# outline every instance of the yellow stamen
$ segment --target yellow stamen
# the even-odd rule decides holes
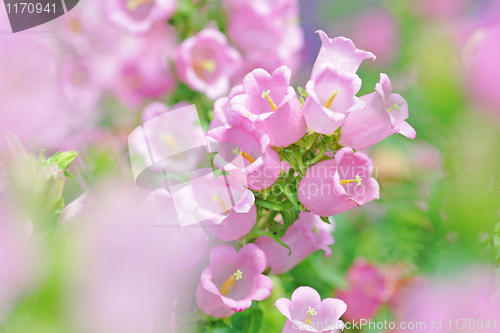
[[[148,3],[152,3],[155,1],[153,0],[129,0],[127,3],[127,9],[134,11],[136,10],[138,6]]]
[[[226,214],[229,214],[229,209],[222,199],[221,196],[216,193],[214,193],[214,194],[211,199],[212,199],[213,202],[218,202],[223,210],[224,210]]]
[[[358,187],[360,184],[361,186],[362,180],[359,176],[360,175],[356,175],[355,179],[344,179],[340,181],[341,186],[342,185],[345,185],[356,182]]]
[[[317,313],[313,308],[309,307],[308,306],[309,310],[306,312],[308,315],[308,317],[306,321],[306,325],[310,325],[311,321],[311,316],[316,315],[317,315]]]
[[[237,148],[233,149],[233,153],[236,155],[240,155],[244,157],[245,159],[251,163],[254,163],[255,161],[255,160],[252,156],[247,153],[241,151],[239,147],[235,147]]]
[[[206,70],[206,71],[210,73],[214,73],[216,69],[216,65],[214,60],[201,60],[200,63],[201,67]]]
[[[315,226],[311,231],[312,232],[317,233],[315,234],[320,234],[320,230]]]
[[[277,107],[269,95],[271,91],[269,90],[262,92],[262,98],[268,99],[267,100],[268,102],[274,112],[277,110]]]
[[[400,111],[399,107],[395,102],[392,108],[391,106],[391,108],[386,111],[389,112],[390,112],[395,109],[398,111]]]
[[[162,142],[166,143],[172,150],[177,151],[179,150],[179,146],[177,141],[175,139],[172,134],[168,133],[163,133],[161,137]]]
[[[330,107],[333,101],[340,91],[338,90],[340,89],[336,89],[330,97],[329,97],[324,106],[327,108],[331,108]]]
[[[238,270],[227,279],[219,290],[221,295],[224,296],[228,294],[234,287],[236,281],[242,279],[242,271],[238,269]]]

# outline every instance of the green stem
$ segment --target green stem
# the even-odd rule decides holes
[[[321,146],[319,154],[314,157],[311,161],[309,161],[308,165],[312,165],[316,163],[322,159],[326,152],[326,148]]]
[[[291,166],[295,168],[297,167],[297,163],[296,159],[294,155],[288,151],[285,151],[284,154],[285,159],[287,160],[290,165]]]
[[[258,229],[266,230],[269,226],[272,221],[273,221],[275,217],[278,213],[277,211],[270,211],[268,215],[265,218],[265,219],[259,222]]]
[[[304,177],[305,169],[301,153],[299,153],[301,152],[296,150],[295,152],[294,150],[294,155],[298,165],[299,170],[299,174],[303,177]]]

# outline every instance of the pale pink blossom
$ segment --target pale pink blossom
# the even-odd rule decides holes
[[[314,131],[323,134],[330,134],[336,131],[344,122],[351,112],[355,112],[365,107],[365,103],[355,96],[361,88],[361,79],[354,73],[349,72],[341,73],[330,63],[326,63],[321,65],[313,80],[309,81],[306,86],[306,90],[308,94],[304,106],[304,116],[308,127]]]
[[[236,312],[240,312],[249,308],[254,300],[260,301],[269,297],[273,288],[273,282],[269,277],[262,274],[266,267],[266,257],[263,251],[258,248],[255,244],[250,243],[242,247],[238,252],[231,245],[220,245],[214,248],[210,252],[210,266],[203,271],[200,282],[197,289],[196,296],[197,303],[201,310],[212,317],[221,318],[228,317]]]
[[[246,117],[255,123],[255,127],[268,135],[270,139],[270,144],[274,146],[285,147],[295,142],[303,136],[307,129],[303,113],[302,106],[296,96],[295,91],[290,85],[291,71],[285,65],[275,70],[271,75],[263,69],[257,69],[248,74],[243,81],[244,94],[235,95],[231,100],[231,110]]]
[[[281,298],[276,301],[275,305],[278,309],[287,319],[285,326],[282,333],[301,332],[330,332],[342,329],[344,325],[340,318],[346,310],[347,306],[341,299],[328,298],[321,300],[321,297],[315,289],[305,286],[296,289],[291,296],[291,300],[285,298]]]
[[[341,213],[355,207],[364,205],[367,202],[379,198],[379,186],[376,180],[371,177],[373,170],[373,163],[371,159],[363,153],[354,153],[351,148],[342,148],[335,154],[335,158],[317,163],[307,169],[305,176],[299,183],[299,190],[298,197],[300,201],[311,213],[323,216],[330,216]]]
[[[223,126],[210,130],[205,137],[205,145],[210,153],[217,151],[217,155],[214,158],[214,165],[219,168],[231,172],[233,175],[245,178],[249,188],[253,190],[260,190],[268,188],[273,185],[280,176],[281,168],[281,164],[279,156],[275,150],[271,147],[269,136],[256,128],[254,124],[247,118],[241,116],[239,117],[233,117],[231,124],[234,126],[228,129]]]
[[[231,78],[236,74],[241,65],[241,56],[238,51],[228,45],[227,37],[219,31],[211,28],[207,28],[192,36],[183,41],[178,47],[176,55],[176,70],[179,78],[193,90],[205,93],[210,99],[216,99],[224,95],[229,91]]]
[[[142,33],[148,31],[155,22],[168,20],[168,19],[175,11],[177,7],[177,0],[111,0],[106,2],[109,19],[121,27],[131,32],[138,33]]]
[[[344,37],[338,37],[331,39],[321,30],[317,31],[321,39],[322,45],[312,71],[311,78],[313,80],[323,64],[329,63],[341,73],[346,72],[356,73],[361,64],[362,61],[366,59],[375,59],[375,55],[370,52],[357,49],[353,42],[349,39]]]
[[[341,136],[339,143],[357,150],[365,149],[377,143],[390,135],[397,133],[401,134],[411,139],[415,139],[416,133],[412,126],[405,120],[409,117],[407,101],[400,95],[392,92],[391,82],[386,74],[380,74],[380,83],[376,83],[375,92],[364,96],[360,98],[366,105],[364,109],[351,113],[342,126],[341,131]]]

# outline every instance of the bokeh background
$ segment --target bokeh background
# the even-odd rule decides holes
[[[443,320],[443,331],[456,331],[455,319],[475,319],[474,330],[500,332],[500,313],[493,300],[500,298],[500,2],[496,0],[300,0],[298,12],[290,14],[289,21],[297,25],[278,43],[267,41],[259,23],[245,32],[256,35],[254,44],[266,44],[261,55],[252,54],[253,46],[240,46],[229,32],[229,42],[245,56],[245,68],[231,79],[234,85],[256,66],[271,70],[285,63],[293,69],[293,86],[304,88],[322,42],[314,31],[322,29],[330,36],[350,37],[358,48],[373,52],[378,59],[365,61],[357,74],[364,80],[359,96],[372,92],[381,72],[390,75],[393,90],[406,98],[411,113],[407,121],[418,131],[415,141],[395,134],[367,151],[375,163],[375,175],[381,189],[380,199],[334,217],[336,227],[331,258],[318,251],[285,275],[273,277],[275,288],[271,297],[232,317],[231,322],[216,320],[194,312],[192,296],[187,292],[174,303],[180,307],[176,332],[281,332],[285,318],[273,307],[276,299],[289,296],[297,287],[307,285],[316,289],[324,297],[339,297],[349,305],[343,320],[414,321]],[[57,219],[58,230],[25,238],[25,234],[45,222],[23,196],[6,201],[8,180],[4,167],[0,166],[0,204],[17,206],[18,212],[15,226],[5,223],[0,232],[0,332],[72,332],[169,332],[171,304],[168,286],[176,286],[179,252],[192,259],[204,255],[184,246],[183,237],[202,237],[195,232],[181,237],[162,229],[164,238],[139,231],[131,220],[140,219],[143,206],[137,203],[150,195],[148,191],[135,186],[128,155],[128,134],[150,116],[142,111],[151,101],[161,101],[170,107],[180,102],[195,103],[205,130],[213,116],[213,99],[191,89],[175,75],[175,53],[180,41],[213,23],[225,32],[232,11],[217,1],[179,0],[176,12],[146,35],[137,36],[110,21],[98,0],[82,0],[76,8],[58,20],[15,35],[10,34],[6,13],[0,4],[0,128],[14,132],[28,153],[36,156],[43,147],[47,157],[60,150],[77,151],[79,155],[68,170],[75,178],[65,180],[63,194],[67,207]],[[194,282],[200,277],[189,271],[181,276]],[[98,193],[91,203],[83,193]],[[75,225],[68,222],[76,216],[83,221]],[[363,332],[388,330],[363,327]],[[156,327],[142,326],[143,321],[156,323]],[[480,330],[477,320],[485,321]]]

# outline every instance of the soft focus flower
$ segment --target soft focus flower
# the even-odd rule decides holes
[[[375,60],[375,56],[370,52],[356,49],[354,43],[349,39],[342,37],[338,37],[330,39],[323,31],[319,30],[317,31],[322,41],[322,45],[312,71],[311,78],[314,80],[322,65],[326,63],[330,63],[341,73],[347,72],[356,73],[363,60],[370,58]]]
[[[167,20],[175,11],[177,7],[177,0],[111,0],[106,2],[108,13],[110,20],[128,31],[138,33],[145,32],[150,29],[154,22],[158,21]]]
[[[196,170],[191,177],[191,186],[181,190],[183,198],[186,207],[196,204],[199,213],[204,219],[206,225],[213,234],[220,239],[226,241],[233,241],[238,239],[250,232],[255,223],[257,215],[256,208],[254,204],[255,198],[252,192],[243,186],[244,185],[239,178],[232,176],[219,176],[217,179],[210,168]]]
[[[273,71],[272,75],[261,69],[257,69],[248,74],[243,81],[244,94],[237,95],[231,99],[231,108],[233,111],[243,115],[251,120],[255,123],[256,128],[266,133],[270,138],[270,144],[274,146],[285,147],[295,142],[303,136],[307,130],[305,120],[303,114],[302,106],[296,97],[294,89],[290,85],[291,71],[285,65]]]
[[[270,145],[270,140],[268,135],[261,131],[257,130],[252,122],[244,117],[234,117],[231,128],[220,127],[210,130],[205,137],[206,144],[209,152],[218,152],[214,159],[214,165],[223,170],[229,171],[236,176],[243,175],[247,180],[248,187],[253,190],[261,190],[269,187],[280,177],[281,165],[279,155]]]
[[[334,240],[331,234],[335,227],[322,221],[321,218],[314,214],[303,211],[299,213],[299,217],[287,230],[281,241],[290,247],[291,252],[286,248],[279,244],[271,238],[264,236],[257,238],[255,242],[266,254],[268,260],[268,264],[271,268],[271,274],[282,274],[287,272],[317,250],[325,250],[325,257],[332,255],[330,245],[334,244]]]
[[[152,170],[163,172],[163,168],[169,172],[186,173],[189,175],[203,159],[203,149],[192,151],[191,147],[200,147],[203,139],[204,135],[197,113],[190,109],[187,103],[181,102],[169,107],[161,102],[152,102],[146,106],[142,112],[141,119],[143,123],[144,133],[141,129],[141,131],[129,137],[129,147],[132,155],[142,159],[148,164],[150,161],[150,150],[156,163],[151,166]],[[145,144],[144,135],[147,135],[147,145]],[[165,157],[171,157],[166,160],[160,161]]]
[[[349,34],[352,40],[355,41],[357,46],[363,49],[372,51],[377,57],[375,61],[366,63],[369,66],[376,66],[381,67],[386,66],[394,60],[399,48],[399,32],[397,22],[395,18],[389,11],[382,9],[371,9],[354,18]]]
[[[247,244],[241,248],[238,252],[230,245],[220,245],[214,248],[210,252],[210,266],[203,271],[196,293],[196,300],[199,307],[207,314],[213,317],[222,318],[230,316],[236,312],[239,312],[249,308],[252,304],[252,300],[263,300],[270,296],[273,285],[272,280],[268,277],[262,274],[266,267],[266,257],[263,251],[258,248],[255,244]]]
[[[493,270],[485,267],[470,267],[468,271],[457,272],[454,277],[437,279],[433,283],[420,284],[408,291],[398,312],[398,320],[408,322],[421,322],[420,332],[426,332],[434,328],[435,330],[442,329],[450,332],[461,331],[465,328],[468,331],[481,331],[488,329],[495,333],[499,331],[498,323],[500,319],[500,301],[494,297],[495,283]]]
[[[361,88],[361,79],[354,73],[349,72],[339,73],[331,63],[326,63],[321,65],[314,79],[309,81],[306,86],[306,90],[308,95],[304,105],[304,116],[308,127],[317,132],[323,134],[330,134],[336,131],[343,123],[350,113],[362,109],[366,104],[355,96]]]
[[[336,154],[334,159],[323,161],[315,164],[307,169],[305,176],[299,184],[299,190],[298,197],[300,201],[311,213],[323,216],[330,216],[341,213],[357,206],[362,206],[367,202],[379,198],[379,186],[376,180],[370,177],[373,171],[373,162],[368,156],[362,153],[354,153],[351,148],[342,148]]]
[[[29,234],[26,230],[22,228],[22,223],[15,217],[4,207],[0,206],[0,261],[2,264],[0,266],[0,323],[2,322],[6,313],[14,301],[24,293],[28,291],[31,284],[33,283],[39,272],[38,262],[40,258],[37,254],[39,250],[30,239]]]
[[[500,55],[500,23],[495,26],[477,31],[473,36],[470,43],[470,56],[468,60],[466,74],[466,90],[472,101],[497,115],[500,115],[500,95],[497,88],[500,84],[500,66],[498,66],[498,59]]]
[[[61,96],[60,84],[57,67],[57,60],[58,54],[54,44],[47,35],[39,34],[23,34],[11,35],[5,34],[1,36],[0,61],[0,100],[2,104],[0,110],[0,130],[7,129],[16,134],[25,145],[39,147],[43,145],[47,148],[54,146],[66,133],[69,122],[68,115],[65,111],[65,103]]]
[[[272,0],[240,1],[226,0],[225,3],[228,14],[227,32],[230,39],[243,53],[243,66],[238,77],[238,81],[251,71],[257,68],[261,68],[271,73],[284,64],[295,71],[300,63],[300,52],[304,44],[304,35],[301,27],[298,23],[299,15],[299,2],[295,0]]]
[[[214,106],[213,113],[214,117],[210,124],[210,129],[217,128],[215,127],[223,126],[227,128],[231,127],[230,122],[233,116],[238,115],[230,109],[230,101],[234,96],[245,93],[242,85],[239,85],[232,88],[228,96],[229,97],[222,97],[218,99],[214,102]]]
[[[24,194],[32,191],[34,180],[37,172],[34,157],[28,155],[18,138],[10,131],[6,130],[0,132],[0,178],[8,179],[10,184],[14,190]],[[2,181],[4,188],[6,187],[5,181]]]
[[[339,299],[327,298],[322,301],[318,292],[312,288],[305,286],[296,289],[291,296],[291,300],[284,298],[278,299],[275,304],[278,310],[288,319],[282,332],[284,333],[309,331],[310,332],[331,332],[335,330],[343,328],[343,323],[339,318],[343,315],[346,310],[347,306],[343,301]]]
[[[403,135],[411,139],[415,139],[416,133],[412,126],[405,121],[408,117],[408,105],[405,99],[399,94],[393,94],[390,80],[386,74],[380,74],[380,83],[376,84],[375,92],[364,96],[360,98],[367,105],[364,109],[351,113],[342,126],[341,132],[342,134],[339,143],[357,150],[365,149],[377,143],[391,134],[398,133]]]
[[[157,99],[164,95],[173,91],[176,86],[176,81],[170,70],[168,60],[174,58],[173,49],[175,46],[175,33],[169,28],[162,25],[155,25],[144,37],[126,37],[114,52],[110,54],[110,63],[104,61],[100,66],[103,72],[107,71],[103,66],[110,66],[113,70],[111,74],[109,85],[111,90],[129,107],[137,107],[146,100]]]
[[[382,273],[374,266],[364,260],[358,260],[352,264],[347,273],[347,277],[349,289],[337,291],[336,295],[345,301],[349,306],[344,316],[347,319],[357,321],[361,319],[369,319],[374,318],[379,308],[383,302],[387,301],[387,288],[385,279]]]
[[[412,2],[412,5],[417,13],[419,13],[430,18],[444,18],[451,19],[459,17],[461,13],[462,14],[472,1],[470,0],[420,0],[422,1]]]
[[[79,118],[79,124],[95,121],[98,115],[98,104],[102,91],[102,86],[97,82],[92,69],[92,62],[87,58],[68,57],[63,63],[61,67],[61,77],[62,89],[69,106],[73,111],[71,116]]]
[[[241,65],[241,57],[239,53],[228,45],[227,39],[224,34],[217,30],[209,28],[201,31],[197,34],[183,41],[179,46],[176,53],[176,67],[177,73],[182,81],[188,85],[193,90],[205,93],[209,98],[214,99],[218,98],[227,93],[230,87],[230,80],[235,74]]]
[[[195,265],[204,255],[207,243],[206,236],[201,228],[174,228],[162,227],[162,219],[141,204],[145,190],[116,183],[112,183],[105,188],[99,188],[98,194],[90,193],[91,204],[72,220],[61,237],[71,244],[65,274],[65,303],[71,324],[85,332],[108,333],[134,333],[139,332],[150,333],[165,332],[171,315],[171,311],[177,297],[183,299],[187,296],[181,293],[187,279],[183,276],[187,270]]]

